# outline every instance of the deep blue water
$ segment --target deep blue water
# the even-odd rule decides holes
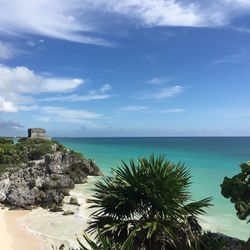
[[[142,156],[148,156],[153,153],[157,155],[164,155],[170,160],[176,162],[180,161],[185,163],[190,169],[193,178],[193,182],[191,189],[194,199],[199,199],[212,196],[214,206],[208,210],[208,215],[201,220],[205,228],[222,232],[245,239],[250,236],[250,226],[236,217],[233,205],[220,195],[220,184],[222,183],[224,176],[232,176],[239,172],[239,163],[250,160],[250,137],[170,137],[164,138],[160,138],[55,138],[60,142],[69,148],[82,153],[87,158],[95,159],[97,163],[104,173],[110,173],[110,169],[119,165],[122,159],[126,161],[132,158],[135,159]]]

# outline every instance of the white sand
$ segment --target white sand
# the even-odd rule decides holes
[[[26,211],[9,211],[5,209],[0,209],[0,249],[9,250],[41,250],[41,242],[38,238],[33,235],[28,233],[18,222],[18,219],[25,215],[26,215],[30,212]]]
[[[43,246],[42,250],[52,250],[51,245],[52,245],[58,248],[63,243],[66,247],[67,250],[69,246],[70,247],[75,249],[79,248],[76,238],[77,237],[81,240],[83,244],[86,244],[82,236],[84,231],[88,227],[88,223],[90,219],[90,215],[93,210],[87,208],[91,205],[86,202],[92,195],[91,189],[94,183],[99,177],[88,177],[88,183],[82,184],[77,184],[75,188],[70,191],[70,195],[77,197],[78,201],[81,205],[79,206],[69,205],[70,196],[66,196],[64,199],[65,203],[63,207],[64,210],[71,210],[75,212],[75,215],[63,216],[61,212],[49,212],[48,210],[40,208],[35,209],[19,219],[20,223],[29,231],[41,238],[43,242]]]

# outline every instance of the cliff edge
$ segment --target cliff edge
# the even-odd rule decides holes
[[[61,206],[64,196],[68,195],[70,190],[77,184],[86,182],[87,176],[91,175],[96,176],[101,175],[101,171],[96,165],[94,161],[85,159],[81,154],[68,150],[62,145],[55,141],[39,139],[24,139],[19,140],[15,145],[12,140],[0,139],[0,202],[10,206],[25,208],[37,206],[46,207],[56,207]]]

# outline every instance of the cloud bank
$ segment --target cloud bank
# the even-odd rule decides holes
[[[180,94],[184,91],[184,87],[179,85],[174,85],[176,86],[163,86],[165,87],[147,89],[143,91],[142,91],[135,96],[136,99],[141,100],[154,100],[158,101],[162,100],[176,96]]]
[[[57,101],[62,102],[80,102],[84,101],[84,102],[96,100],[100,100],[109,99],[111,96],[112,95],[108,93],[112,88],[110,84],[104,84],[100,89],[92,90],[88,92],[88,93],[84,95],[80,95],[76,94],[67,95],[61,96],[63,95],[57,96],[49,97],[41,99],[38,101],[49,102]]]
[[[33,101],[31,95],[42,93],[66,93],[71,92],[84,83],[83,79],[74,78],[54,77],[48,77],[38,74],[26,67],[21,66],[15,67],[9,67],[4,65],[0,65],[0,112],[14,112],[18,111],[18,104],[27,102],[29,103]]]
[[[48,122],[52,121],[61,122],[70,122],[76,123],[91,122],[91,120],[104,118],[105,117],[101,114],[84,110],[72,109],[70,109],[63,107],[46,106],[41,108],[42,117],[42,121]]]
[[[119,16],[119,19],[124,21],[124,23],[130,23],[138,27],[171,26],[206,27],[216,27],[230,24],[234,18],[250,11],[250,4],[248,0],[202,0],[198,1],[156,0],[128,0],[124,1],[114,0],[73,0],[69,1],[61,0],[25,0],[21,1],[13,0],[1,0],[0,17],[0,31],[2,35],[13,36],[19,36],[36,35],[82,43],[94,44],[104,46],[112,46],[112,43],[102,37],[103,29],[107,23],[110,23],[110,18]],[[8,58],[8,52],[1,53]],[[2,50],[0,46],[0,55]]]

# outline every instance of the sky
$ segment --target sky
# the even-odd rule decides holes
[[[103,137],[116,136],[250,136],[250,0],[72,0],[0,0],[0,136],[24,136],[29,127],[44,127],[50,136],[91,136]]]

